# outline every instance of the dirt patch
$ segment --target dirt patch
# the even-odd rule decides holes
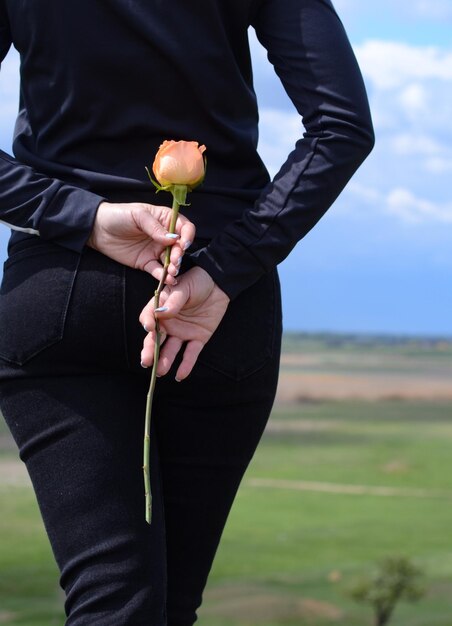
[[[260,488],[289,489],[289,490],[319,492],[334,494],[361,495],[366,495],[388,497],[438,498],[452,500],[452,491],[436,489],[410,488],[380,486],[353,484],[345,484],[315,481],[302,481],[283,479],[261,478],[252,478],[244,481],[245,486]]]
[[[0,612],[0,624],[10,624],[17,616],[17,615],[11,612],[1,611]]]
[[[314,618],[324,618],[332,620],[338,620],[342,618],[343,614],[339,608],[329,603],[308,598],[299,601],[300,616]]]
[[[243,620],[251,625],[263,623],[270,621],[281,621],[297,619],[307,619],[320,618],[337,620],[343,617],[342,611],[334,605],[311,598],[300,598],[289,594],[266,591],[259,587],[252,587],[245,585],[231,585],[225,588],[218,588],[206,593],[205,598],[206,602],[202,610],[202,615],[206,617],[212,616]]]
[[[410,470],[410,464],[405,461],[401,459],[394,459],[384,464],[381,469],[386,473],[393,474],[400,474],[405,473]]]
[[[302,402],[313,402],[324,399],[329,400],[359,399],[374,400],[387,400],[396,398],[400,400],[420,399],[425,400],[452,400],[452,383],[450,377],[433,377],[411,374],[348,374],[289,372],[281,371],[276,401],[283,404],[296,404]]]
[[[295,603],[284,597],[275,595],[261,595],[258,594],[247,597],[240,597],[230,598],[205,611],[205,615],[214,615],[219,617],[234,618],[239,618],[246,621],[250,624],[257,624],[271,620],[283,620],[291,617],[297,615]]]

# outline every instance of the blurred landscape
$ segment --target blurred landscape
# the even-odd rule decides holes
[[[360,335],[295,333],[285,335],[277,400],[262,441],[241,485],[209,580],[199,618],[199,626],[327,626],[372,626],[372,610],[351,600],[347,590],[363,576],[371,573],[380,559],[389,556],[408,556],[424,573],[425,596],[416,604],[399,604],[390,623],[396,626],[452,626],[452,452],[452,338],[435,338]],[[0,625],[49,626],[62,624],[62,592],[58,589],[57,573],[28,478],[2,421],[0,428]]]
[[[319,224],[299,243],[280,266],[285,329],[333,329],[338,333],[293,333],[285,336],[278,397],[269,424],[239,491],[206,589],[199,626],[373,626],[372,610],[349,599],[350,586],[372,572],[380,558],[405,555],[423,570],[426,594],[418,603],[397,605],[390,626],[452,626],[452,294],[451,197],[452,143],[450,104],[452,97],[452,0],[382,0],[377,3],[354,0],[332,0],[350,37],[367,87],[377,138],[375,149]],[[0,626],[60,626],[64,621],[57,573],[27,475],[0,415]],[[276,76],[265,51],[251,29],[250,36],[254,83],[259,105],[259,152],[272,177],[277,173],[303,132],[302,121]],[[19,99],[20,54],[12,48],[0,68],[0,148],[10,153]],[[0,228],[0,264],[5,258],[9,229]],[[339,334],[349,330],[390,334]],[[135,177],[145,176],[144,167]]]
[[[452,400],[452,339],[443,337],[422,338],[391,335],[315,334],[292,333],[285,335],[277,402],[285,404],[316,400],[360,399],[365,400]]]

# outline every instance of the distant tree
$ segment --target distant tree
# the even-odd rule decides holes
[[[350,589],[349,594],[356,601],[370,604],[374,608],[375,619],[374,626],[384,626],[388,624],[398,602],[402,600],[414,602],[420,599],[426,591],[420,581],[422,573],[407,557],[389,557],[381,561],[378,568],[373,575],[360,581]]]

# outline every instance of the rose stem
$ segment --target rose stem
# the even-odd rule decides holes
[[[149,389],[146,402],[144,444],[143,451],[143,467],[145,491],[145,520],[150,525],[152,516],[152,496],[150,478],[150,429],[153,398],[156,380],[156,374],[159,357],[161,336],[159,322],[155,317],[155,334],[154,357]],[[158,286],[154,293],[154,308],[158,308],[160,295],[164,287],[170,261],[171,246],[167,246],[165,252],[165,259],[162,276]],[[172,213],[169,232],[174,234],[180,205],[174,194],[173,194]]]

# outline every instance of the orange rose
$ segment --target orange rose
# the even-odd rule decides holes
[[[152,168],[155,176],[162,187],[173,185],[186,185],[189,189],[193,189],[203,181],[205,174],[205,166],[203,154],[206,149],[205,145],[199,146],[198,142],[177,141],[164,141],[157,152]]]

